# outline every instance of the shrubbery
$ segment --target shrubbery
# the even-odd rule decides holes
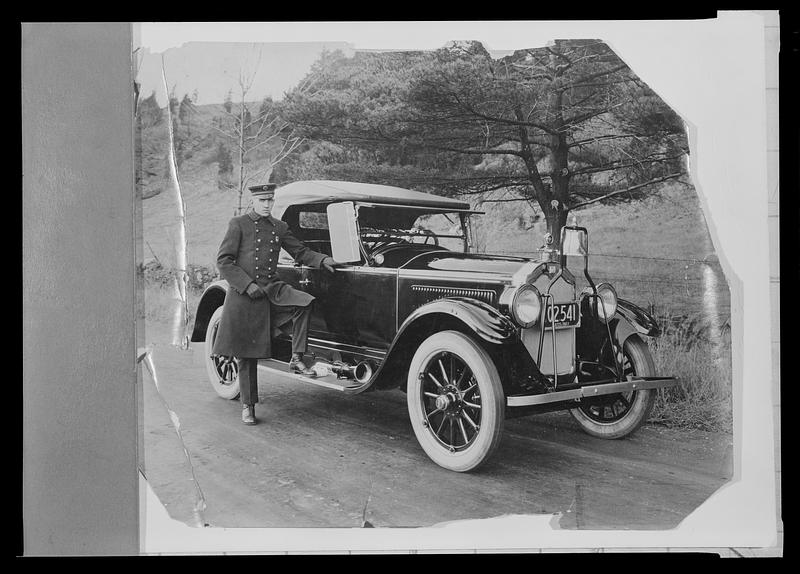
[[[657,320],[663,329],[662,336],[648,341],[653,356],[657,373],[664,376],[675,376],[681,380],[678,386],[659,390],[650,421],[668,426],[715,431],[732,432],[732,362],[730,334],[726,324],[715,330],[696,316],[673,317],[661,312]]]
[[[151,260],[141,265],[140,271],[143,275],[146,284],[161,287],[171,287],[178,272],[171,268],[165,268],[159,261]],[[190,263],[188,266],[188,288],[196,292],[201,292],[210,283],[219,277],[218,273],[214,268]]]

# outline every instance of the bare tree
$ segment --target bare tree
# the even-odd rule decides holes
[[[175,305],[173,320],[173,345],[186,349],[189,348],[188,325],[188,310],[187,287],[188,283],[187,260],[186,216],[183,196],[180,183],[176,153],[172,112],[173,106],[168,102],[167,109],[168,116],[167,126],[169,142],[168,157],[169,179],[173,193],[177,215],[177,229],[176,260],[177,266],[174,279]],[[168,94],[166,74],[162,55],[162,75],[163,85]]]
[[[256,64],[249,69],[242,68],[239,72],[234,102],[231,94],[230,105],[225,104],[223,121],[211,126],[231,143],[237,154],[238,166],[236,180],[229,186],[238,193],[237,215],[242,213],[244,191],[249,184],[268,178],[274,167],[295,151],[302,142],[302,138],[296,135],[295,131],[281,116],[277,105],[267,97],[261,104],[255,117],[251,109],[252,103],[247,100],[257,73],[262,53],[259,51]],[[257,153],[265,155],[260,161],[252,162],[254,166],[250,168],[249,162]]]

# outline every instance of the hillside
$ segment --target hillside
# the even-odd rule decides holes
[[[612,281],[621,297],[674,314],[701,314],[719,324],[727,321],[730,311],[729,290],[716,256],[698,198],[692,188],[673,183],[663,184],[658,194],[641,201],[610,206],[593,205],[575,213],[579,224],[589,228],[590,272],[596,281]],[[219,243],[236,208],[236,193],[219,189],[215,150],[221,138],[211,127],[212,118],[221,114],[222,105],[197,106],[190,123],[191,135],[179,170],[187,217],[188,262],[213,268]],[[177,216],[174,198],[166,189],[166,129],[163,123],[142,130],[142,147],[143,241],[144,260],[157,259],[167,266],[173,266]],[[502,195],[472,199],[473,206],[487,212],[476,220],[476,236],[481,252],[532,255],[542,243],[545,222],[535,221],[535,213],[522,202],[490,202]],[[577,260],[569,262],[579,276],[581,261]]]
[[[213,119],[223,115],[223,105],[195,106],[190,120],[180,127],[185,142],[179,169],[179,175],[187,219],[188,262],[213,267],[219,242],[237,206],[237,193],[220,187],[219,165],[216,148],[223,142],[231,151],[234,145],[212,127]],[[144,260],[157,259],[167,266],[174,265],[176,226],[178,221],[176,205],[167,180],[167,154],[168,138],[165,112],[161,123],[143,127],[141,134],[141,176],[140,186],[143,199]],[[263,156],[254,153],[250,164],[256,168],[263,163]],[[257,110],[259,103],[250,103]]]

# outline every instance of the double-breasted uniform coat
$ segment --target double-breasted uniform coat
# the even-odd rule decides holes
[[[277,278],[277,263],[281,247],[298,262],[318,269],[326,255],[312,251],[293,235],[286,223],[271,216],[261,216],[252,211],[244,215],[231,219],[218,253],[217,264],[221,277],[231,285],[224,302],[222,315],[213,349],[213,354],[241,358],[271,358],[271,338],[272,332],[271,305],[306,307],[314,300],[313,296],[297,289]],[[250,282],[254,282],[266,292],[266,297],[254,299],[245,293]]]

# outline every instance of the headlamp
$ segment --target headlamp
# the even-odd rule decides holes
[[[603,283],[597,286],[597,292],[599,297],[597,301],[597,314],[599,319],[605,322],[608,322],[615,315],[617,307],[617,295],[613,287],[608,283]]]
[[[511,314],[516,323],[522,327],[527,328],[535,324],[540,318],[542,306],[541,297],[539,291],[533,285],[527,284],[522,284],[515,292],[510,307]]]

